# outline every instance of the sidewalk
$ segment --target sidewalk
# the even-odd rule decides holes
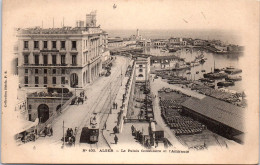
[[[117,109],[113,109],[111,110],[112,112],[108,117],[106,123],[106,129],[103,130],[103,134],[110,146],[114,143],[114,137],[113,128],[117,125],[118,119],[118,115],[120,112],[120,108],[122,105],[122,101],[123,95],[125,92],[125,84],[126,84],[129,77],[124,77],[123,81],[122,82],[122,86],[120,87],[115,99],[114,102],[118,104]]]

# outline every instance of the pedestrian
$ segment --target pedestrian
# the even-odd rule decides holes
[[[87,98],[85,95],[85,98],[84,96],[86,102]]]
[[[156,147],[158,147],[158,140],[156,140]]]
[[[104,129],[106,129],[106,122],[104,125]]]
[[[69,137],[70,135],[70,131],[68,127],[67,132],[66,134],[68,135],[65,135]]]
[[[51,126],[50,131],[52,137],[53,135],[53,130]]]
[[[117,103],[115,105],[117,110]]]
[[[117,127],[116,125],[113,129],[114,134],[118,133],[117,132]]]
[[[115,135],[114,139],[115,143],[116,145],[118,141],[118,137]]]
[[[135,129],[133,125],[131,126],[132,134],[134,133],[134,129]]]
[[[45,125],[44,132],[44,137],[46,137],[47,133],[47,127]]]
[[[72,137],[73,134],[73,130],[74,129],[70,128],[70,133]]]

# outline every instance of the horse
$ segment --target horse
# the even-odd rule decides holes
[[[77,101],[78,105],[81,101],[82,105],[84,103],[84,99],[80,97],[78,97]]]

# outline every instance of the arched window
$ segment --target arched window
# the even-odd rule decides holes
[[[143,74],[139,74],[138,77],[144,77]]]

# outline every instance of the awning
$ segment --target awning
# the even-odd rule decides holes
[[[18,127],[15,127],[15,131],[16,129],[15,134],[17,134],[23,132],[33,127],[38,125],[39,121],[39,120],[37,117],[36,120],[33,122],[25,120],[17,120]]]

